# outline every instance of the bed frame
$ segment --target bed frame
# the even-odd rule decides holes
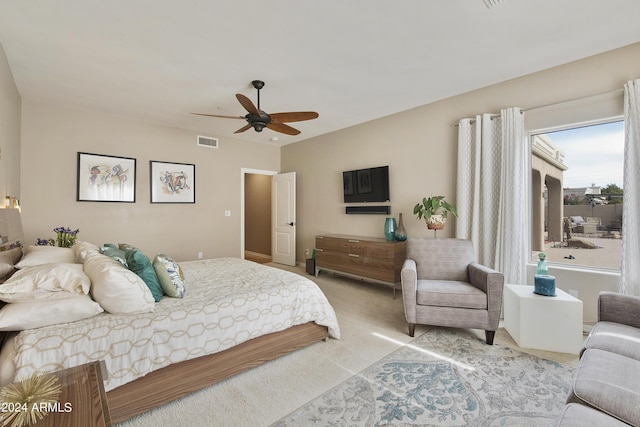
[[[150,373],[145,376],[106,392],[111,415],[111,420],[115,424],[218,382],[239,373],[328,337],[328,328],[309,322],[283,331],[258,337],[224,351],[174,364]]]

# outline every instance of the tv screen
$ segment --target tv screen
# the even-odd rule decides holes
[[[344,203],[371,202],[386,202],[390,200],[389,189],[389,167],[386,166],[372,168],[362,169],[343,172],[343,189]]]

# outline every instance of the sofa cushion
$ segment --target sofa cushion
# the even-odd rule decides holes
[[[416,302],[420,305],[466,308],[487,310],[487,295],[467,282],[458,281],[436,280],[418,280]]]
[[[598,349],[608,351],[638,360],[640,360],[640,329],[627,325],[610,322],[602,321],[597,323],[585,341],[584,345],[585,349]]]
[[[574,402],[588,405],[617,418],[624,422],[637,426],[640,419],[640,392],[638,386],[640,382],[640,361],[599,349],[587,349],[584,353],[577,368],[571,394],[567,400],[568,403]]]
[[[582,427],[587,426],[610,427],[628,427],[628,424],[622,422],[617,419],[595,409],[587,406],[576,403],[571,403],[566,405],[556,425],[558,427]]]

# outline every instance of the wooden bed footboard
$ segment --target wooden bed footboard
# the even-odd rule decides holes
[[[201,389],[244,371],[328,337],[328,328],[309,322],[283,331],[258,337],[224,351],[171,365],[150,373],[145,376],[107,392],[107,398],[113,424],[117,423]]]

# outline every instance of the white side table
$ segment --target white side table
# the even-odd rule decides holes
[[[504,289],[504,327],[520,347],[568,353],[578,354],[583,344],[583,306],[582,301],[557,288],[555,297],[533,294],[534,286],[505,284]]]

